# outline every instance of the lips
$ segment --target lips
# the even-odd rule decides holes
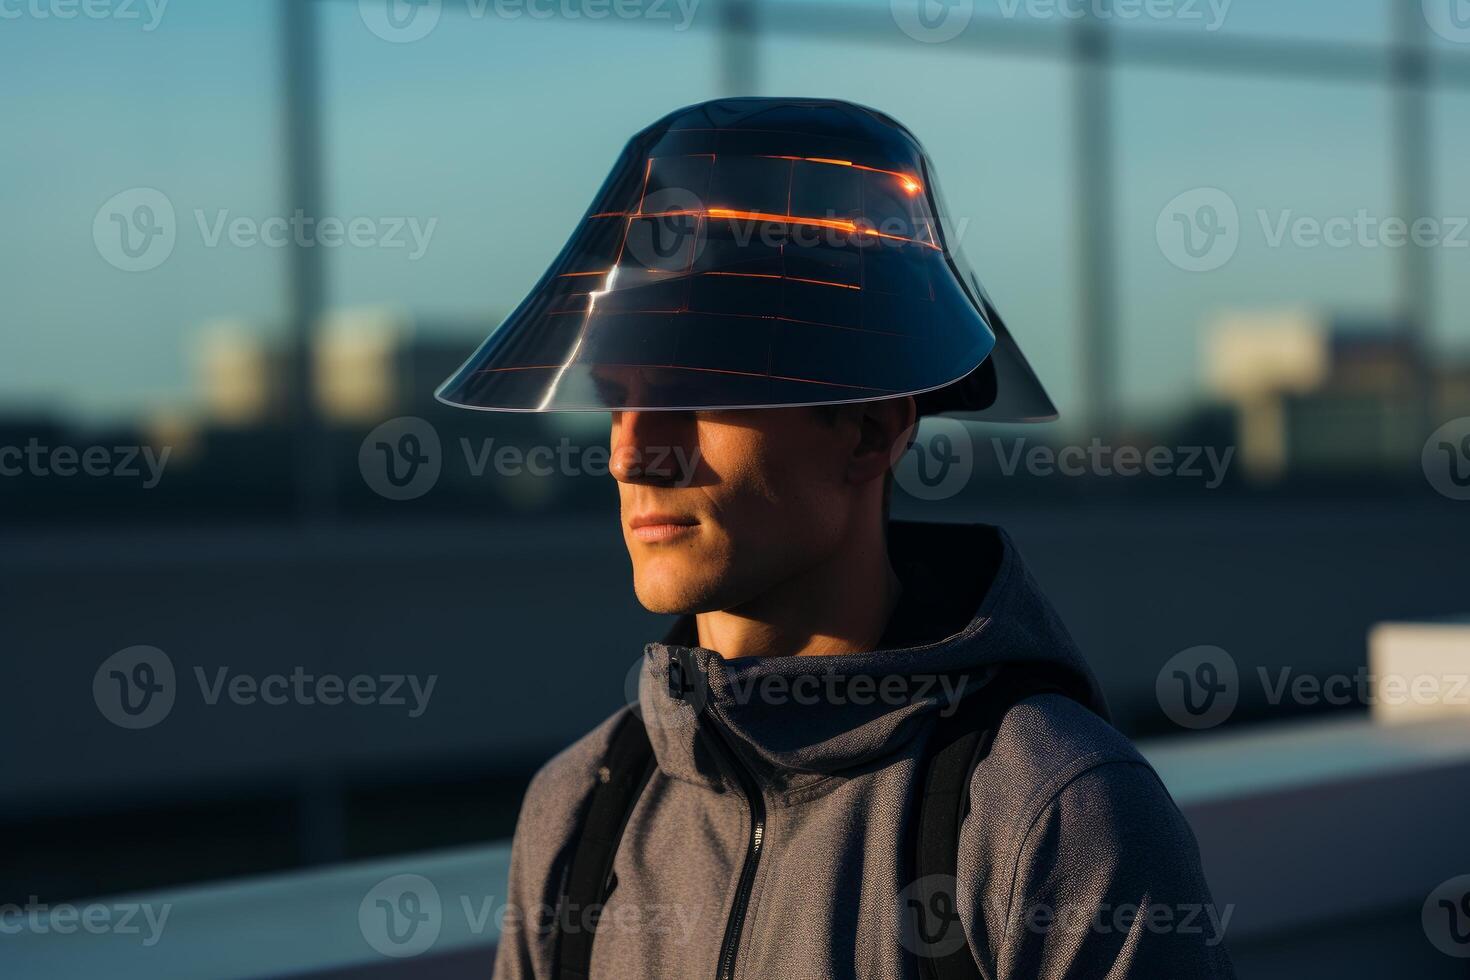
[[[693,533],[700,523],[692,517],[663,513],[647,513],[634,516],[628,523],[632,536],[644,543],[660,543],[674,541]]]

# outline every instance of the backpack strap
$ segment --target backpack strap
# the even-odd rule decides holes
[[[976,935],[977,949],[972,952],[963,930],[957,894],[957,870],[960,829],[969,809],[969,787],[976,764],[988,754],[1001,723],[1010,708],[1032,696],[1056,692],[1082,701],[1086,697],[1073,689],[1069,678],[1053,669],[1016,667],[1005,669],[939,719],[926,749],[917,818],[914,822],[915,883],[906,900],[911,938],[923,980],[980,980],[991,977],[991,969],[978,964],[990,962],[984,936]]]
[[[559,980],[589,980],[590,966],[596,925],[606,899],[614,858],[628,819],[656,764],[644,725],[635,712],[629,711],[615,727],[597,775],[598,780],[587,802],[581,830],[567,874],[558,909],[555,931],[552,975]]]

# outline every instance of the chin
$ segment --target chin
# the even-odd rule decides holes
[[[641,605],[650,612],[662,615],[681,615],[708,612],[717,607],[710,604],[702,590],[690,587],[688,582],[672,583],[645,583],[635,576],[635,593]]]
[[[641,605],[650,612],[663,615],[677,615],[694,614],[719,610],[728,607],[722,600],[721,575],[706,566],[695,563],[649,560],[634,569],[634,591]]]

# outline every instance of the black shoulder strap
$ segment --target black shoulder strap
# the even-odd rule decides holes
[[[579,838],[567,874],[558,911],[553,958],[553,976],[559,980],[585,980],[589,978],[593,942],[615,856],[628,819],[654,767],[653,752],[642,720],[630,710],[615,728],[587,804]]]
[[[997,728],[1011,707],[1034,695],[1055,692],[1078,698],[1066,677],[1045,668],[1015,668],[1003,671],[960,702],[954,710],[939,719],[927,750],[915,829],[916,880],[906,898],[912,947],[918,955],[920,975],[924,980],[980,980],[990,975],[976,964],[989,960],[983,948],[972,952],[962,928],[957,896],[957,865],[960,829],[969,807],[969,783],[976,764],[989,753]],[[984,945],[984,937],[977,936],[977,945]]]

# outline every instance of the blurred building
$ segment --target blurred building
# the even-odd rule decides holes
[[[283,421],[287,412],[289,363],[284,351],[271,345],[257,325],[245,321],[221,319],[209,322],[202,327],[194,351],[194,367],[201,420],[207,424],[231,428],[245,428]]]
[[[1470,365],[1436,364],[1403,325],[1388,319],[1363,319],[1305,310],[1225,314],[1208,327],[1204,345],[1206,387],[1233,408],[1240,461],[1247,476],[1260,482],[1347,472],[1389,472],[1417,465],[1426,431],[1426,417],[1441,419],[1470,410]]]
[[[435,387],[463,362],[485,330],[483,323],[467,323],[459,331],[442,324],[421,332],[409,314],[384,308],[335,311],[324,318],[315,334],[313,352],[314,391],[319,411],[327,426],[375,425],[388,417],[432,407]],[[286,421],[290,408],[291,351],[288,342],[255,324],[220,319],[204,326],[194,356],[200,422],[206,426],[238,429],[268,426]]]

